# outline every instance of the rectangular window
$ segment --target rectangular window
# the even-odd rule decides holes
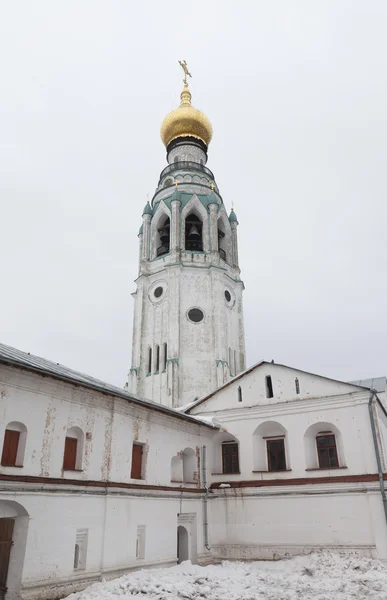
[[[143,445],[134,442],[132,452],[132,458],[131,479],[142,479],[142,467]]]
[[[239,459],[238,444],[233,442],[226,442],[222,444],[222,464],[223,474],[239,473]]]
[[[319,464],[319,468],[330,468],[339,466],[335,437],[332,433],[327,435],[321,435],[317,436],[316,440]]]
[[[152,370],[152,349],[150,348],[148,348],[148,361],[147,370],[147,374],[150,374]]]
[[[163,369],[165,372],[167,365],[167,343],[164,343],[164,350],[163,365]]]
[[[137,527],[136,548],[136,558],[139,559],[144,559],[145,557],[145,533],[146,529],[145,525],[138,525]]]
[[[240,385],[238,388],[238,402],[242,402],[242,390]]]
[[[63,463],[63,470],[76,470],[76,466],[77,444],[77,438],[65,437],[65,445]]]
[[[273,396],[273,389],[272,380],[271,376],[266,376],[265,380],[266,386],[266,397],[268,398],[272,398]]]
[[[275,439],[273,440],[267,440],[268,470],[272,472],[281,471],[285,471],[286,467],[285,450],[284,439]]]
[[[1,466],[16,466],[16,462],[19,442],[20,432],[6,429],[5,433],[3,447],[1,462]]]
[[[88,543],[88,529],[78,529],[76,533],[76,538],[74,550],[74,565],[73,563],[74,570],[81,570],[86,568],[87,545]]]
[[[158,344],[156,347],[156,355],[155,368],[155,372],[159,372],[160,358],[160,348]]]

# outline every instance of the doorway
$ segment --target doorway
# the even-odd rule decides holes
[[[179,525],[177,529],[177,559],[178,564],[183,563],[181,562],[186,561],[189,559],[189,555],[188,534],[187,530],[183,525]]]
[[[11,518],[0,518],[0,600],[3,600],[7,591],[7,583],[9,562],[12,544],[13,544],[13,532],[15,520]]]

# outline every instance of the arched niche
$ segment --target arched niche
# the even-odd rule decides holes
[[[329,437],[334,436],[334,443],[336,448],[338,467],[342,467],[345,466],[344,450],[341,431],[333,424],[328,422],[318,422],[309,426],[304,435],[304,443],[305,461],[306,469],[320,469],[317,445],[317,437]]]
[[[267,421],[260,424],[255,430],[253,434],[253,471],[281,471],[290,469],[290,461],[288,447],[287,431],[279,422],[273,421]],[[270,460],[269,456],[275,442],[279,446],[281,446],[281,440],[283,441],[285,460],[285,468],[276,469],[278,468],[270,468]]]
[[[79,426],[73,426],[67,429],[66,435],[64,455],[64,470],[74,470],[78,471],[82,470],[83,464],[84,438],[84,432]],[[66,459],[69,465],[68,461],[69,451],[75,459],[71,466],[66,469]]]
[[[196,452],[191,448],[185,448],[182,454],[182,459],[183,483],[195,483],[196,476],[197,472],[197,461]]]
[[[7,592],[6,597],[11,600],[19,598],[21,589],[23,569],[27,539],[30,518],[26,509],[18,502],[6,500],[0,500],[0,518],[8,521],[8,530],[12,545],[10,549],[8,568],[7,572],[3,571],[2,576],[6,581]],[[4,561],[4,554],[6,544],[3,544],[2,552]]]
[[[183,478],[183,470],[182,459],[180,455],[180,454],[173,457],[172,456],[171,463],[171,482],[180,483],[182,482]]]

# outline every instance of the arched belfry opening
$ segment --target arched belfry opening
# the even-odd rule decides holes
[[[226,235],[222,221],[219,218],[217,226],[218,242],[219,254],[221,258],[225,261],[227,261],[227,251],[226,253],[227,246],[227,242]]]
[[[185,224],[185,249],[191,251],[203,251],[203,224],[199,217],[191,213],[186,217]]]
[[[156,255],[161,256],[170,252],[170,218],[166,217],[165,219],[162,219],[157,230],[157,236]]]

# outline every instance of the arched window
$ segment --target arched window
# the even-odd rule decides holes
[[[163,359],[163,371],[165,371],[167,366],[167,343],[164,343],[163,348],[164,346]]]
[[[19,467],[23,466],[24,460],[26,441],[27,433],[27,429],[25,425],[19,422],[10,422],[5,429],[1,462],[1,466],[14,466]]]
[[[170,252],[170,221],[169,217],[165,217],[165,218],[161,220],[157,229],[156,250],[156,255],[161,256]]]
[[[147,371],[147,375],[151,374],[152,368],[152,350],[149,346],[148,351],[148,356]]]
[[[295,378],[295,387],[297,396],[299,393],[300,395],[300,388],[299,379],[297,378]]]
[[[156,349],[155,366],[155,372],[157,373],[159,372],[160,362],[160,349],[159,345],[156,345]]]
[[[273,388],[272,379],[270,375],[269,375],[265,377],[265,381],[266,395],[267,398],[273,398],[274,394],[273,393]]]
[[[238,386],[238,402],[242,402],[242,391],[241,386]]]
[[[213,436],[213,445],[214,453],[213,457],[212,474],[235,474],[239,473],[239,443],[236,437],[229,433],[225,432],[219,432]]]
[[[341,433],[335,425],[325,422],[320,422],[312,425],[307,429],[304,435],[305,461],[307,470],[322,469],[332,469],[344,466],[344,453]]]
[[[63,470],[78,471],[82,470],[83,449],[84,441],[84,435],[82,430],[79,427],[75,426],[67,430],[65,441],[63,464]]]
[[[264,471],[275,472],[285,471],[289,469],[289,462],[287,448],[286,430],[280,423],[273,421],[267,421],[257,427],[253,434],[253,461],[254,471],[260,472]]]
[[[186,448],[183,452],[183,482],[188,483],[194,483],[197,470],[197,459],[195,451],[191,448]]]
[[[191,214],[186,217],[185,224],[185,249],[191,251],[203,251],[203,238],[202,234],[203,227],[202,222],[199,217],[194,214]]]
[[[226,233],[225,233],[223,224],[221,220],[218,220],[218,245],[220,258],[222,258],[225,262],[227,259],[227,246]]]

